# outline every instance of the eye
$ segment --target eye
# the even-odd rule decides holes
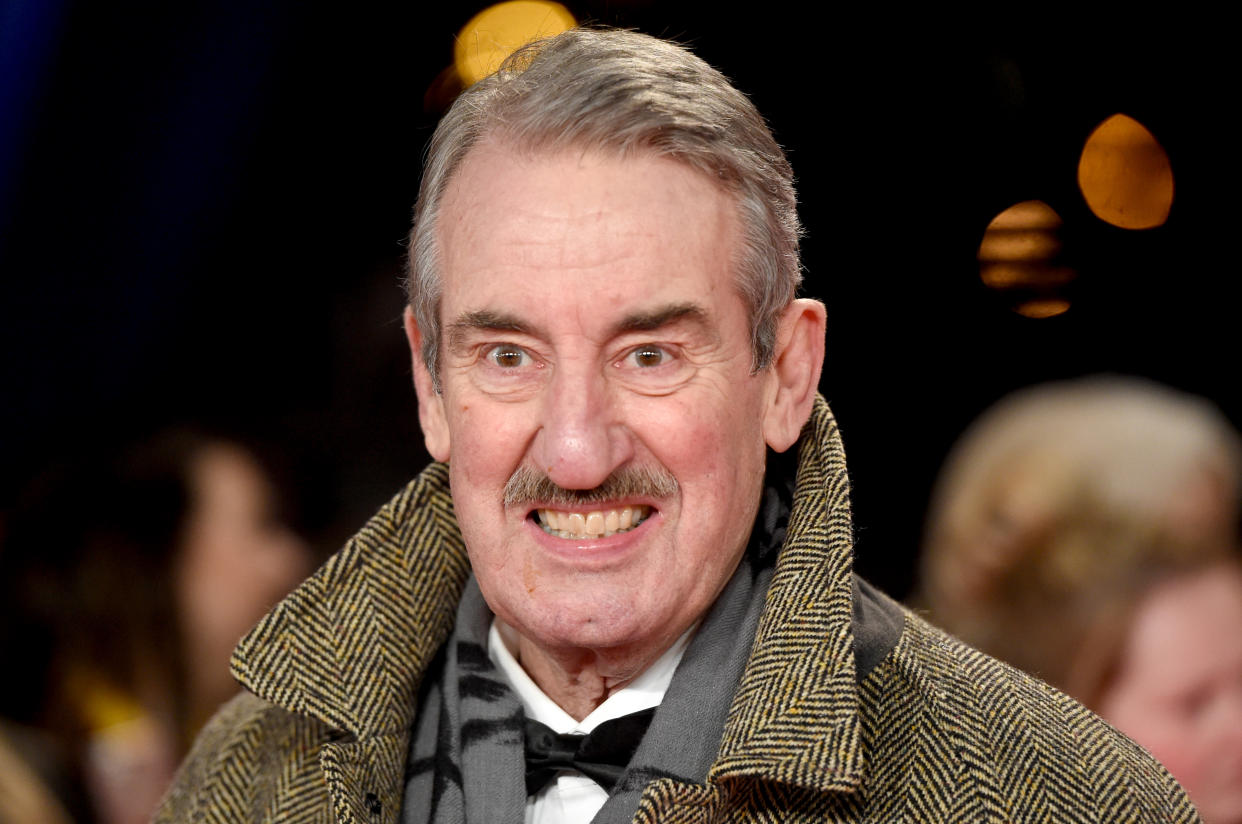
[[[523,348],[510,344],[500,344],[490,348],[486,353],[486,358],[493,364],[504,369],[514,369],[529,365],[532,360],[530,356]]]
[[[670,343],[645,343],[620,350],[621,356],[613,361],[614,375],[621,384],[639,393],[660,395],[674,391],[695,375],[696,367],[694,361],[680,344]]]
[[[653,345],[643,345],[632,350],[626,357],[629,364],[640,368],[650,368],[662,365],[670,359],[670,355],[661,347]]]

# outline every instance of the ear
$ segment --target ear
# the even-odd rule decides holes
[[[450,438],[442,395],[435,390],[432,378],[422,357],[422,336],[411,308],[407,305],[404,312],[404,326],[410,349],[420,422],[427,451],[435,460],[445,462],[450,459]]]
[[[811,413],[816,395],[824,357],[826,324],[826,311],[823,303],[810,299],[796,299],[784,310],[778,323],[776,345],[770,370],[773,390],[766,408],[763,424],[765,441],[774,451],[783,452],[795,443]]]

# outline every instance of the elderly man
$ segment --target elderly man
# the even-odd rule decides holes
[[[797,298],[799,230],[790,168],[759,114],[721,75],[680,47],[631,32],[574,31],[527,48],[458,99],[433,136],[411,238],[409,336],[423,433],[435,463],[379,512],[337,556],[269,615],[236,649],[233,672],[251,692],[226,707],[206,730],[165,802],[162,820],[393,822],[858,821],[1193,821],[1197,818],[1174,781],[1148,756],[1068,698],[951,640],[852,577],[848,481],[835,423],[816,390],[823,354],[825,309]]]

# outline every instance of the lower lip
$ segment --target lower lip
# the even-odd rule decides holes
[[[653,510],[639,525],[626,531],[607,536],[568,539],[555,536],[546,532],[536,519],[526,518],[526,527],[532,532],[535,542],[550,555],[576,565],[606,565],[624,559],[644,538],[647,532],[654,528],[660,517],[658,510]]]

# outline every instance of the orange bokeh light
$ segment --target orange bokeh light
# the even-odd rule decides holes
[[[1174,196],[1174,178],[1167,154],[1151,132],[1135,119],[1123,114],[1115,114],[1099,125],[1086,140],[1077,169],[1079,187],[1091,211],[1099,218],[1113,225],[1128,229],[1148,229],[1162,225],[1168,218]]]

